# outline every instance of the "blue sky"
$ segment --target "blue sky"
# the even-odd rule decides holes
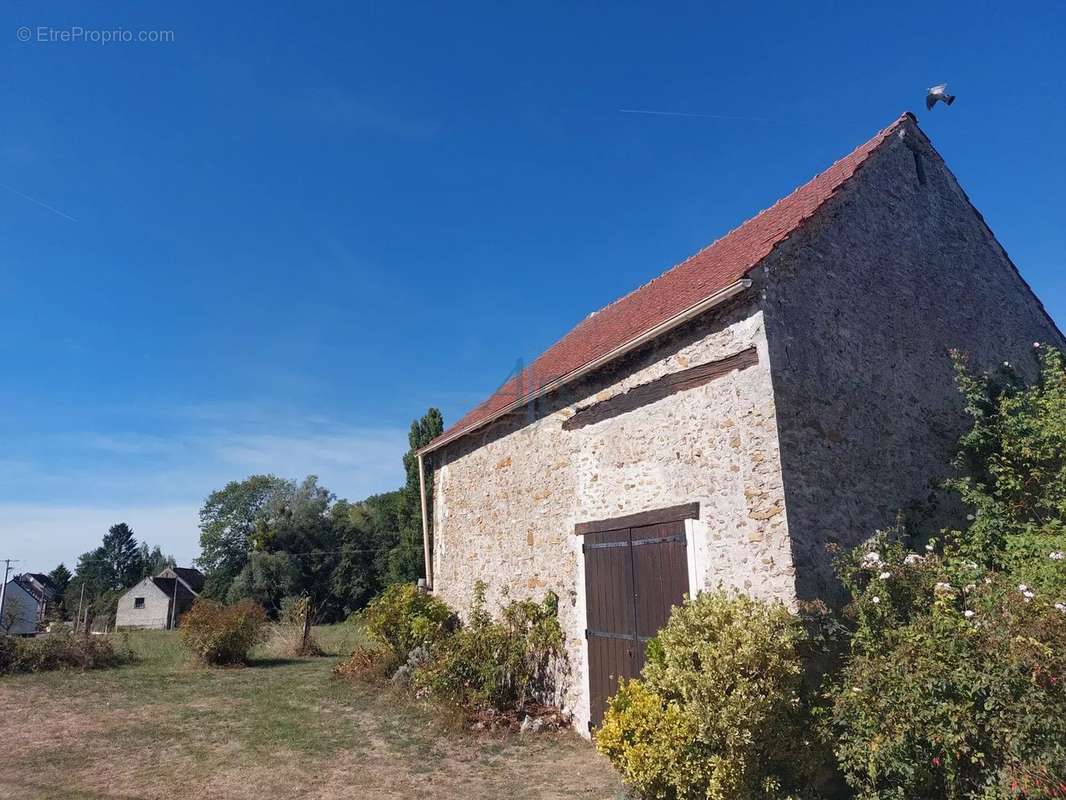
[[[338,494],[354,499],[401,484],[407,425],[433,403],[452,421],[500,382],[520,359],[531,359],[582,317],[696,251],[831,163],[910,108],[1060,326],[1066,322],[1066,167],[1060,146],[1066,139],[1066,11],[1060,3],[992,5],[724,4],[549,4],[206,4],[15,2],[5,3],[0,33],[0,334],[0,554],[42,571],[95,545],[111,522],[123,520],[185,562],[197,555],[196,509],[210,490],[255,471],[317,475]],[[91,31],[171,31],[170,42],[54,41],[76,26]],[[958,96],[955,106],[924,113],[923,89],[944,80]],[[661,110],[737,118],[625,114],[619,109]]]

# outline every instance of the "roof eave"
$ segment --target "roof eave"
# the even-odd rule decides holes
[[[423,456],[486,426],[499,419],[603,366],[722,303],[751,288],[752,280],[748,278],[741,278],[670,318],[646,330],[619,346],[527,394],[472,425],[436,439],[417,451],[416,455]]]

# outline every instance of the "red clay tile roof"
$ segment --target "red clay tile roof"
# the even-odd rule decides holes
[[[748,274],[780,243],[790,236],[852,176],[869,155],[906,120],[914,121],[914,116],[907,113],[816,177],[688,259],[582,321],[525,369],[424,448],[427,452],[482,425],[517,400],[535,395],[542,387],[568,375],[718,293]]]

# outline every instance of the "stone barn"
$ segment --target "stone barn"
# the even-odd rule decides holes
[[[684,594],[719,585],[782,601],[832,596],[834,585],[827,544],[853,545],[894,522],[899,511],[928,496],[933,478],[946,475],[965,421],[948,350],[965,350],[979,369],[1007,360],[1033,372],[1035,341],[1062,347],[1064,339],[911,114],[906,114],[823,173],[690,258],[582,321],[524,370],[421,451],[427,576],[432,592],[458,609],[468,609],[476,580],[487,583],[489,605],[556,592],[572,670],[564,698],[580,731],[597,724],[618,679],[639,673],[645,646]]]

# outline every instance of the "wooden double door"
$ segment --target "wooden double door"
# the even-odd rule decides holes
[[[645,662],[647,643],[665,625],[673,606],[680,605],[689,588],[685,520],[698,517],[698,502],[609,520],[578,524],[575,532],[583,537],[589,678],[591,709],[590,727],[599,726],[609,700],[621,680],[638,676]]]

